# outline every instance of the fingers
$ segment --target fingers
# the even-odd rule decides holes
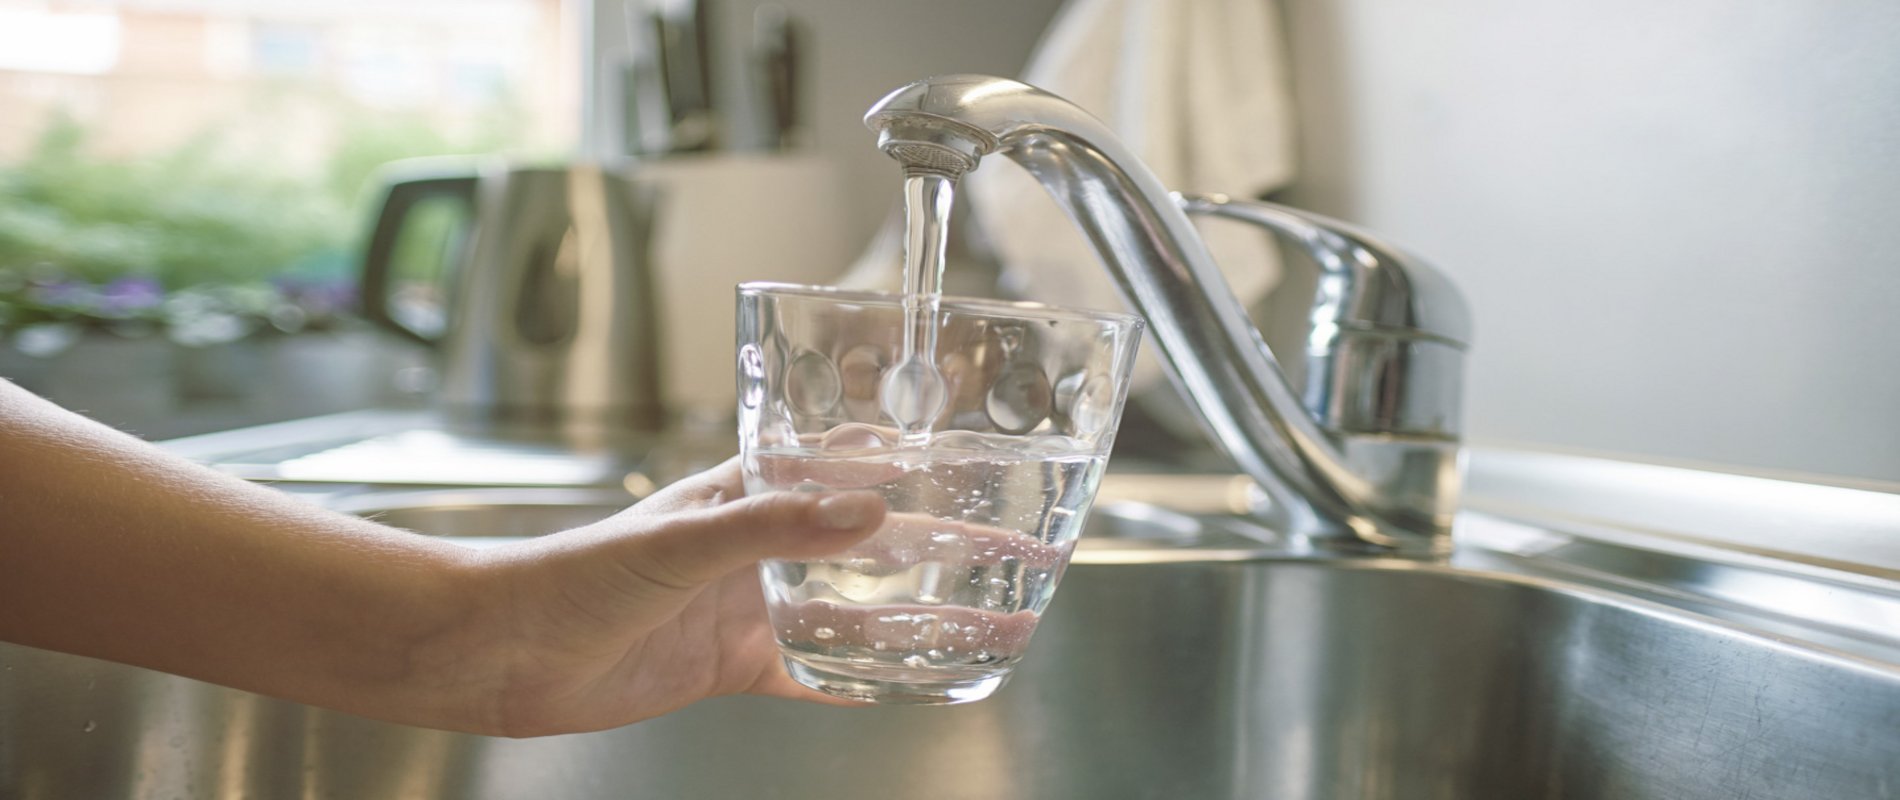
[[[873,534],[886,517],[886,506],[879,495],[867,491],[836,493],[777,492],[743,499],[713,507],[652,518],[652,526],[637,538],[638,545],[628,567],[656,582],[676,589],[703,585],[765,558],[800,559],[837,552]]]

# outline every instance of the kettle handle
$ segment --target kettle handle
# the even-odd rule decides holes
[[[437,343],[435,337],[407,325],[390,314],[388,291],[394,250],[411,211],[424,199],[441,196],[457,198],[473,207],[478,176],[472,174],[427,176],[395,181],[389,184],[386,198],[382,204],[364,255],[360,285],[361,308],[365,316],[374,323],[406,338],[430,345]]]

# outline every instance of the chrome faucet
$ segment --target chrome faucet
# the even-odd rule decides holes
[[[879,100],[864,117],[883,151],[912,171],[960,177],[991,152],[1004,154],[1032,173],[1077,224],[1109,270],[1122,297],[1148,319],[1170,377],[1197,410],[1217,442],[1266,493],[1269,521],[1295,541],[1335,550],[1428,557],[1446,555],[1462,477],[1459,440],[1464,352],[1470,337],[1470,314],[1456,289],[1436,270],[1345,224],[1288,207],[1209,196],[1171,195],[1100,120],[1061,98],[1020,82],[978,75],[950,75],[912,83]],[[1223,277],[1187,215],[1212,215],[1264,227],[1299,244],[1321,267],[1306,347],[1304,391],[1292,386]]]

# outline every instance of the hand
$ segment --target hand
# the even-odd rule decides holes
[[[486,664],[436,664],[439,670],[464,670],[474,695],[493,698],[484,727],[513,737],[601,729],[660,715],[706,697],[749,693],[846,704],[798,685],[784,673],[767,619],[754,563],[765,558],[811,558],[845,549],[875,532],[886,516],[883,501],[872,492],[780,493],[745,498],[736,460],[674,485],[600,524],[484,552],[468,585],[481,594],[480,609],[451,653],[479,653]]]
[[[765,557],[812,558],[845,549],[878,529],[887,510],[874,492],[778,494],[745,499],[735,462],[683,482],[600,524],[482,552],[330,511],[201,466],[72,414],[0,380],[0,626],[0,641],[106,659],[392,722],[490,734],[529,735],[606,728],[663,713],[705,697],[742,691],[819,700],[783,675],[766,622],[753,562]]]

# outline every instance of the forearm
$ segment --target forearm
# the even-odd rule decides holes
[[[157,448],[60,410],[0,380],[0,639],[144,666],[292,699],[389,719],[463,727],[478,723],[465,681],[481,681],[480,672],[455,663],[469,608],[461,586],[473,560],[461,548],[326,511],[168,455]]]

